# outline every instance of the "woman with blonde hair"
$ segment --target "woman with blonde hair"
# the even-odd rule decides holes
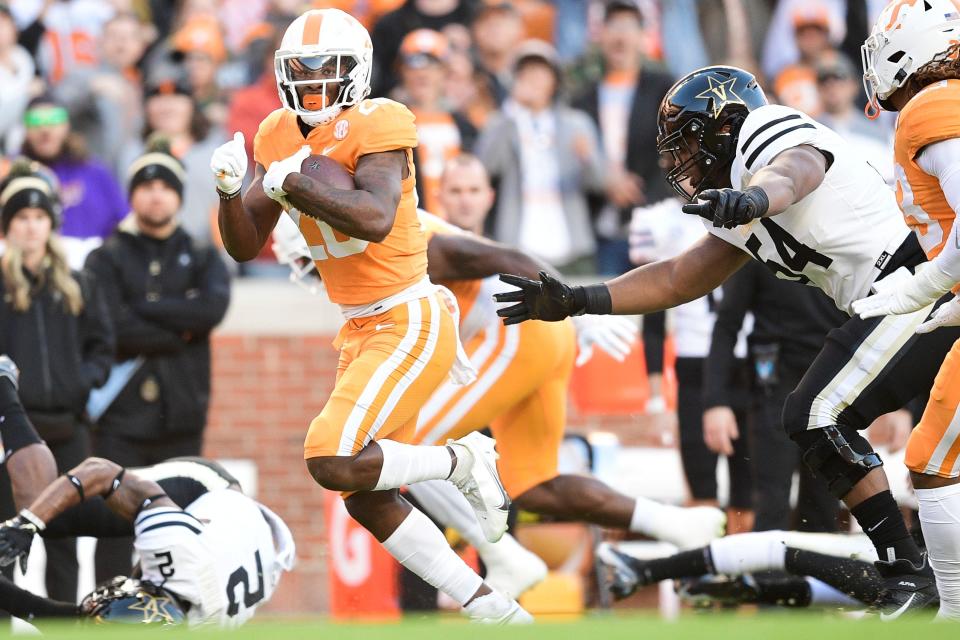
[[[28,415],[54,454],[60,472],[77,465],[90,454],[89,434],[84,412],[90,390],[105,383],[113,358],[113,335],[105,305],[89,279],[70,269],[56,231],[60,222],[61,209],[56,176],[44,166],[24,159],[15,161],[6,179],[0,185],[0,222],[6,245],[0,258],[0,353],[7,353],[21,369],[19,395]],[[47,542],[47,589],[52,598],[75,601],[77,593],[77,566],[75,538]],[[0,474],[0,493],[0,519],[15,515],[6,471]]]

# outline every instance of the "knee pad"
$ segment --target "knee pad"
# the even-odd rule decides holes
[[[818,477],[827,482],[829,489],[834,496],[841,499],[872,470],[883,466],[883,462],[870,445],[856,430],[845,426],[832,426],[824,428],[807,430],[791,434],[791,438],[801,447],[801,454],[804,464]]]

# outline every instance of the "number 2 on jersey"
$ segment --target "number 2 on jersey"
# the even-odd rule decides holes
[[[770,218],[760,218],[760,222],[769,235],[783,264],[778,263],[772,260],[765,260],[760,256],[761,241],[756,234],[751,234],[744,245],[758,261],[765,265],[780,277],[793,280],[806,285],[810,280],[806,275],[799,273],[811,263],[826,269],[830,266],[833,260],[797,240]]]
[[[238,615],[240,606],[236,591],[238,586],[242,586],[243,592],[243,604],[245,608],[249,608],[261,601],[265,597],[264,578],[261,557],[258,550],[254,555],[256,568],[258,587],[256,591],[250,592],[250,580],[247,570],[241,566],[230,575],[227,585],[228,608],[227,615],[231,617]]]

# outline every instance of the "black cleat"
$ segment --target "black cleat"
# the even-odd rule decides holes
[[[884,581],[884,590],[874,604],[874,608],[880,612],[881,619],[885,621],[893,620],[907,613],[914,613],[921,609],[939,606],[939,596],[933,571],[929,565],[926,553],[924,553],[919,567],[906,559],[898,559],[891,561],[876,561],[875,565]]]
[[[607,581],[606,587],[614,596],[618,600],[625,598],[635,593],[637,589],[651,583],[646,578],[643,561],[632,557],[617,550],[610,544],[605,542],[598,546],[596,554],[601,566],[606,569]]]
[[[682,580],[678,589],[678,594],[682,600],[696,607],[705,607],[715,604],[719,604],[723,606],[733,606],[758,602],[758,592],[752,577],[748,575],[732,577],[709,575],[700,577]]]

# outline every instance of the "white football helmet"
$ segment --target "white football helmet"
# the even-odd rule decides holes
[[[882,11],[869,36],[861,48],[862,62],[864,70],[864,86],[869,102],[892,111],[885,102],[894,91],[903,86],[913,73],[960,40],[960,3],[950,0],[894,0]]]
[[[292,22],[285,32],[279,48],[275,54],[275,71],[280,99],[284,107],[298,115],[307,125],[314,126],[330,122],[346,107],[357,104],[369,94],[372,68],[372,43],[368,33],[361,23],[347,13],[337,9],[309,10]]]
[[[313,293],[318,293],[320,282],[315,273],[316,266],[309,247],[296,223],[292,220],[290,216],[284,213],[280,217],[272,233],[273,242],[271,247],[279,263],[289,266],[291,272],[289,276],[291,281]]]

